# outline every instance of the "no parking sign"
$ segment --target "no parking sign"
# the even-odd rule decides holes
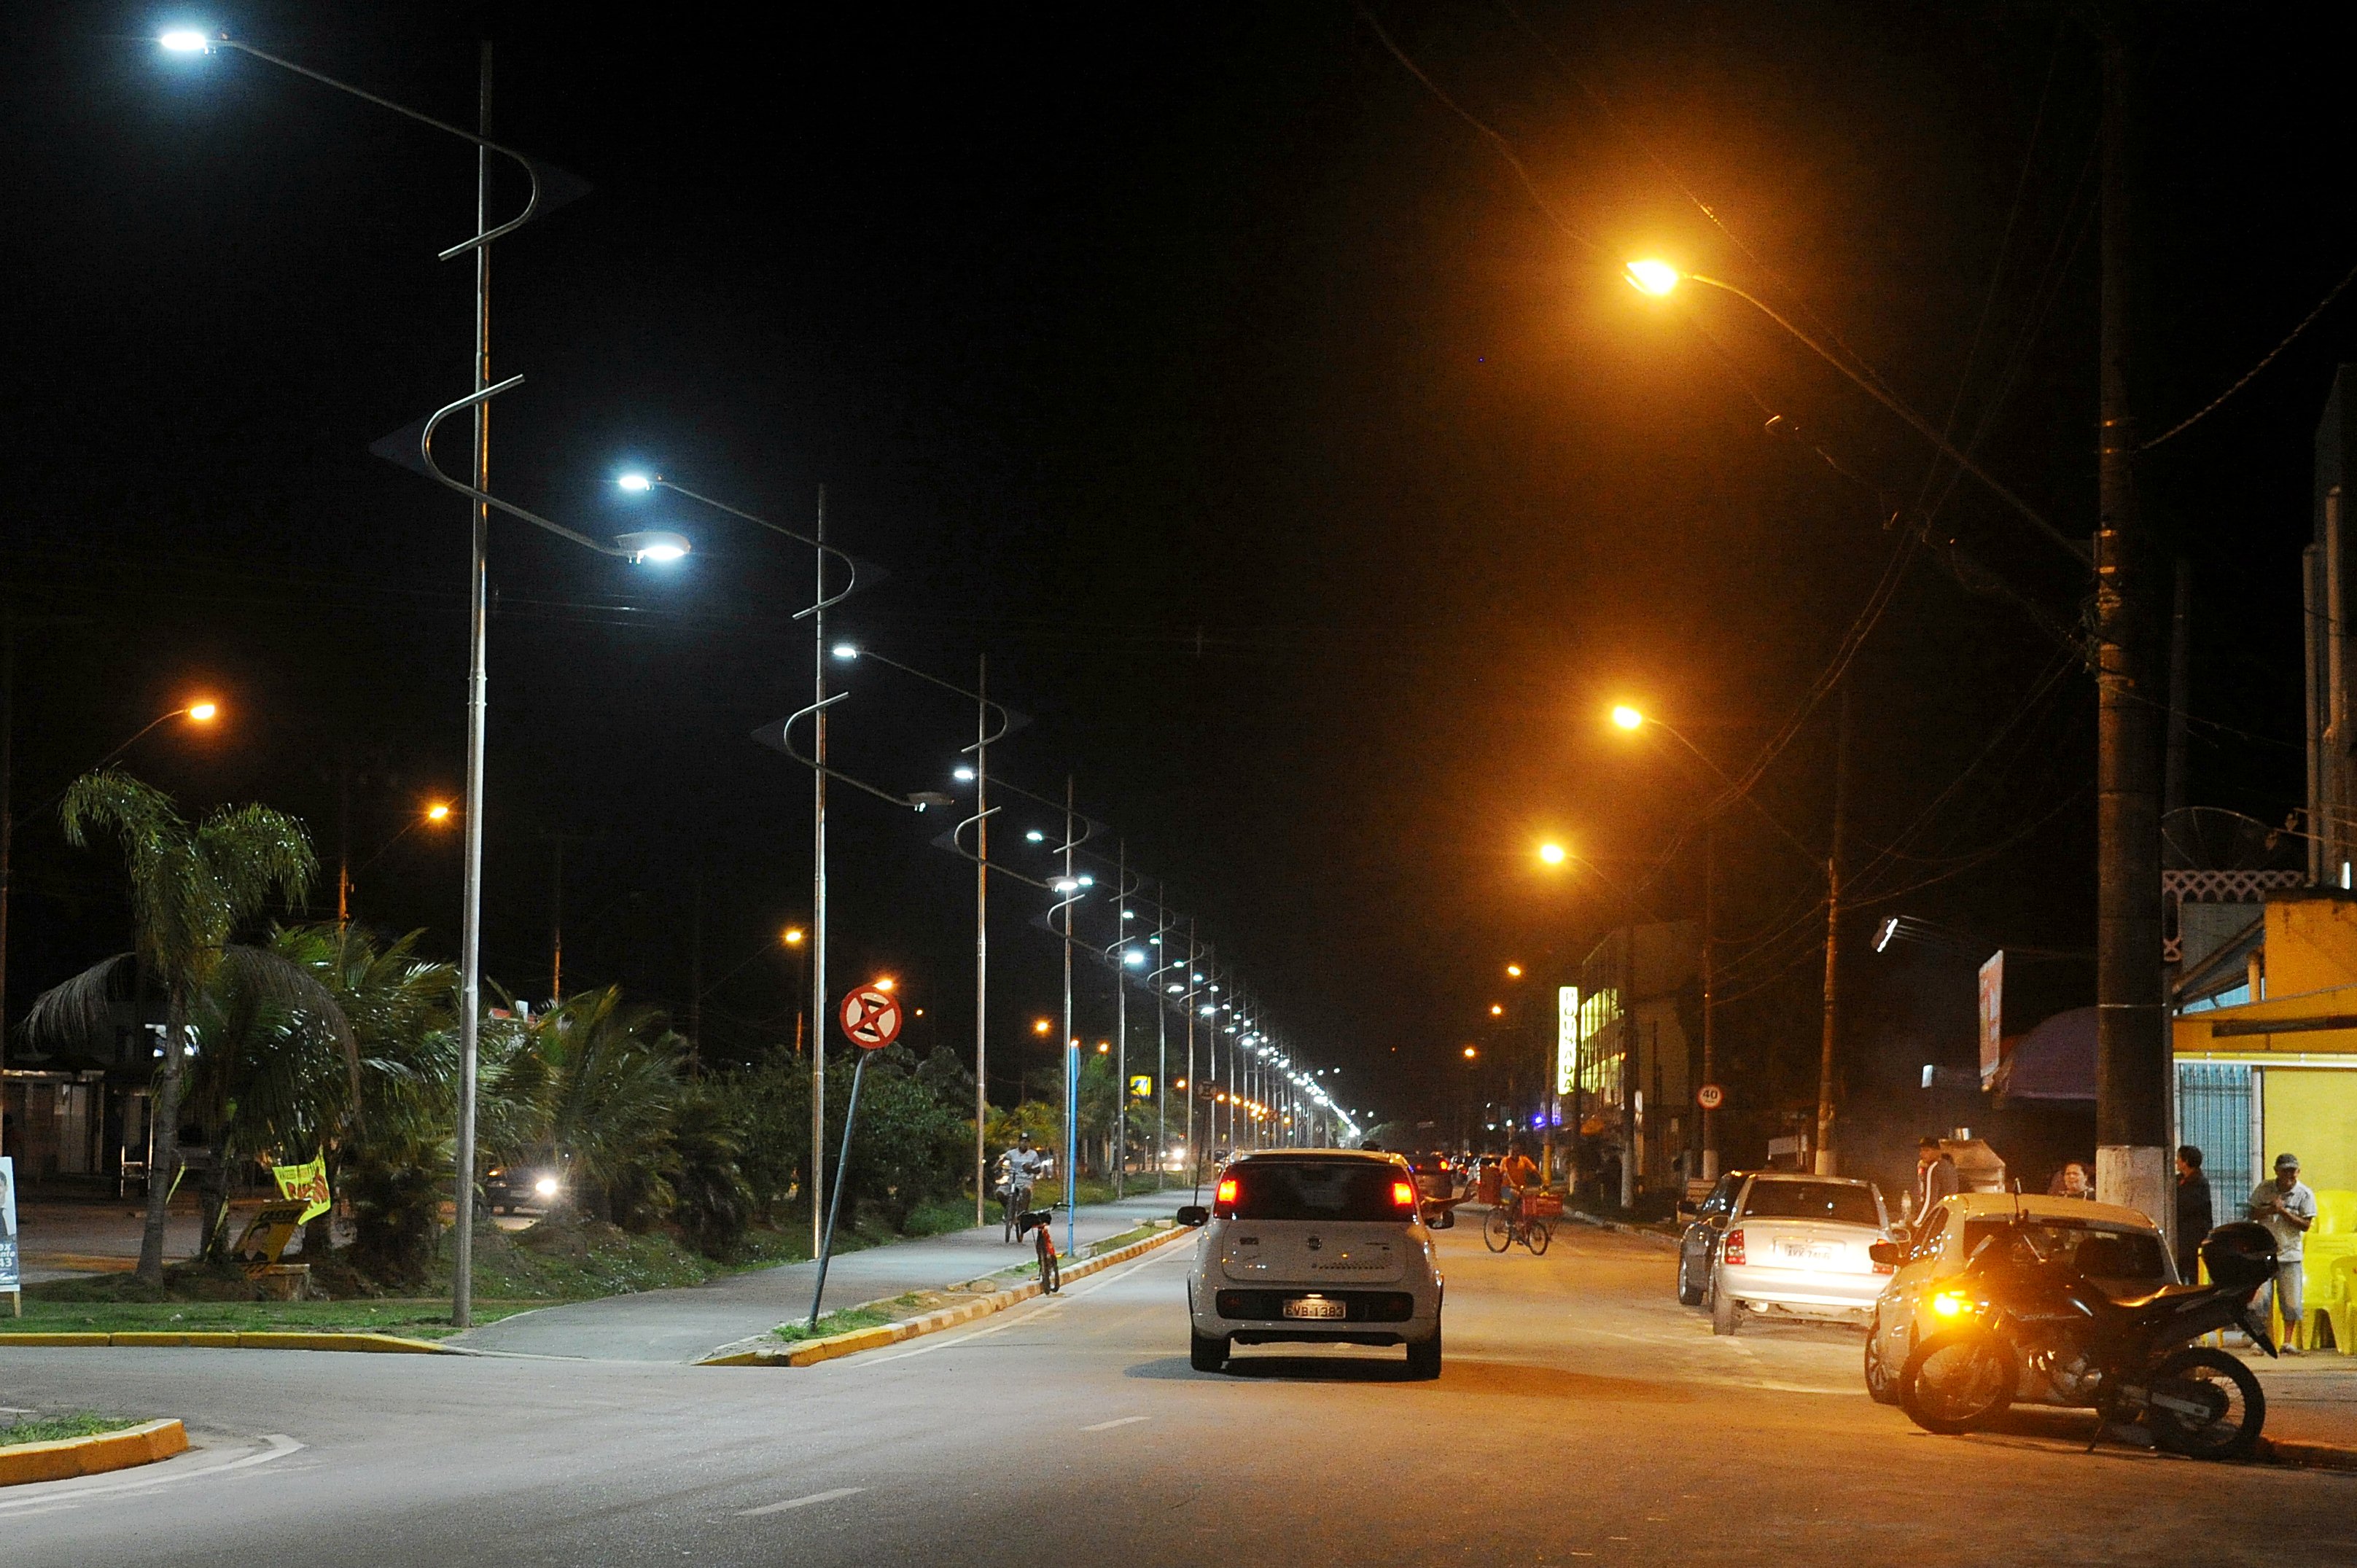
[[[847,1038],[864,1049],[874,1050],[891,1043],[900,1031],[902,1018],[900,1005],[889,993],[875,986],[866,986],[846,993],[841,1007],[841,1026]]]

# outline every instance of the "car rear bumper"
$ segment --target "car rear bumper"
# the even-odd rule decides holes
[[[1889,1278],[1876,1273],[1847,1274],[1782,1269],[1760,1265],[1722,1265],[1717,1289],[1748,1305],[1781,1308],[1809,1316],[1866,1316],[1871,1313]]]
[[[1228,1337],[1241,1343],[1343,1343],[1371,1345],[1395,1345],[1426,1341],[1438,1330],[1441,1294],[1437,1285],[1419,1291],[1403,1285],[1344,1289],[1329,1286],[1214,1286],[1200,1283],[1190,1287],[1189,1305],[1193,1333],[1204,1337]],[[1344,1318],[1300,1319],[1284,1316],[1284,1303],[1311,1295],[1342,1303],[1350,1316]]]

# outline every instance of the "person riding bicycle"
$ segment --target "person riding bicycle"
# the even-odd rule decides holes
[[[1517,1221],[1522,1218],[1524,1192],[1537,1192],[1541,1186],[1539,1166],[1529,1155],[1519,1139],[1510,1144],[1509,1154],[1500,1166],[1501,1187],[1501,1202]]]
[[[1044,1155],[1033,1147],[1030,1133],[1018,1133],[1017,1144],[1001,1154],[998,1168],[999,1194],[1006,1199],[1012,1208],[1018,1211],[1028,1207],[1036,1182],[1046,1162]]]

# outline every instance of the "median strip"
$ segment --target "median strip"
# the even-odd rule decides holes
[[[182,1421],[167,1418],[97,1434],[61,1440],[0,1446],[0,1487],[70,1478],[131,1467],[168,1458],[188,1448]]]
[[[727,1347],[694,1364],[717,1367],[802,1367],[872,1350],[966,1324],[1041,1295],[1041,1287],[1035,1279],[981,1297],[968,1303],[891,1323],[770,1348],[751,1341]],[[1176,1227],[1061,1267],[1061,1281],[1070,1283],[1146,1253],[1191,1231]]]

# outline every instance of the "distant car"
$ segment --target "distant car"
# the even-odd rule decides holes
[[[1870,1250],[1891,1236],[1888,1214],[1878,1189],[1862,1179],[1760,1171],[1743,1180],[1717,1242],[1717,1260],[1708,1278],[1714,1334],[1734,1335],[1746,1313],[1863,1322],[1871,1316],[1890,1267],[1874,1259]]]
[[[516,1213],[544,1213],[562,1200],[565,1188],[561,1170],[553,1163],[529,1163],[508,1166],[495,1166],[486,1174],[483,1197],[491,1214]]]
[[[1426,1198],[1447,1200],[1456,1196],[1458,1174],[1452,1162],[1445,1155],[1437,1152],[1415,1155],[1411,1162],[1421,1195]]]
[[[1675,1294],[1682,1305],[1699,1306],[1706,1299],[1711,1273],[1717,1264],[1718,1242],[1744,1183],[1754,1173],[1748,1171],[1723,1172],[1699,1205],[1690,1207],[1681,1202],[1678,1212],[1688,1220],[1681,1238]]]
[[[1881,1403],[1896,1403],[1898,1375],[1916,1344],[1961,1313],[1955,1297],[1943,1309],[1942,1285],[1963,1272],[1982,1242],[2012,1224],[2017,1215],[2030,1221],[2041,1251],[2089,1274],[2109,1295],[2145,1295],[2178,1281],[2165,1244],[2151,1220],[2136,1209],[2057,1196],[1970,1193],[1950,1197],[1931,1208],[1911,1245],[1892,1241],[1883,1253],[1891,1275],[1882,1287],[1869,1320],[1864,1356],[1865,1380],[1869,1395]]]
[[[1405,1346],[1412,1377],[1437,1378],[1442,1359],[1442,1282],[1414,1169],[1398,1155],[1354,1151],[1281,1151],[1244,1155],[1221,1169],[1211,1206],[1181,1208],[1179,1221],[1202,1228],[1188,1284],[1191,1365],[1200,1371],[1223,1370],[1237,1344],[1313,1342]]]

